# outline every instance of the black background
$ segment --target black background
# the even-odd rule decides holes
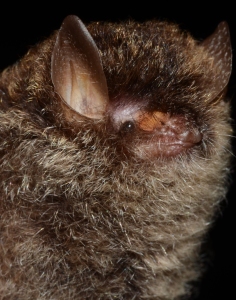
[[[40,2],[30,2],[26,5],[20,4],[6,3],[1,7],[0,16],[0,71],[23,56],[30,46],[45,38],[54,30],[59,28],[64,18],[70,14],[74,14],[80,17],[83,22],[97,21],[101,20],[112,21],[124,20],[130,18],[139,21],[143,21],[155,18],[165,20],[176,22],[184,29],[189,30],[196,39],[204,39],[213,32],[220,21],[227,21],[230,29],[233,52],[233,56],[236,52],[236,11],[233,6],[233,1],[230,3],[225,2],[210,5],[209,2],[188,1],[186,5],[176,0],[173,5],[170,1],[165,4],[161,2],[155,1],[144,1],[138,4],[134,2],[125,1],[101,3],[98,1],[94,3],[90,1],[84,3],[80,1],[76,1],[72,4],[68,1],[61,4],[58,3],[53,6],[53,2],[44,3]],[[234,216],[236,212],[235,198],[236,192],[236,178],[235,173],[236,167],[232,167],[232,184],[227,199],[222,205],[221,213],[209,235],[209,244],[211,249],[212,257],[207,263],[208,267],[208,271],[201,282],[199,295],[196,300],[236,299],[235,291],[236,277],[236,261],[235,257],[236,253],[235,238],[236,220]],[[233,71],[229,86],[229,96],[232,102],[232,118],[236,121],[236,58],[233,62]],[[234,148],[236,144],[233,140]]]

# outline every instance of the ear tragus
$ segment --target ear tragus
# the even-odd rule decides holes
[[[229,29],[226,22],[221,22],[216,29],[215,32],[202,42],[201,44],[209,54],[213,61],[212,67],[214,70],[214,74],[213,85],[208,89],[211,89],[211,100],[219,95],[223,90],[226,86],[228,84],[232,69],[232,49],[230,39]]]
[[[94,119],[99,119],[103,117],[108,100],[108,93],[106,79],[103,70],[98,50],[96,45],[88,31],[82,22],[78,17],[72,15],[67,17],[66,17],[59,31],[52,55],[51,68],[51,76],[55,91],[68,106],[72,110],[81,115]]]

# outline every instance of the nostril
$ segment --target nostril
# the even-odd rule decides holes
[[[177,134],[177,138],[181,141],[185,143],[189,143],[194,145],[200,143],[202,141],[203,135],[197,128],[193,128],[193,129],[183,131],[183,132],[178,135]]]

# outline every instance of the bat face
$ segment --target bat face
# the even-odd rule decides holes
[[[201,43],[194,40],[189,34],[181,32],[176,25],[155,21],[143,23],[127,22],[119,24],[103,23],[93,23],[87,27],[75,16],[69,16],[64,21],[60,29],[48,39],[30,50],[22,60],[4,71],[0,76],[1,104],[0,140],[1,188],[0,208],[2,218],[0,222],[1,245],[0,264],[0,282],[3,295],[25,299],[39,298],[74,299],[175,299],[190,292],[189,282],[199,278],[198,256],[202,240],[214,215],[217,205],[225,197],[230,148],[229,104],[224,97],[231,72],[231,48],[227,24],[221,22],[215,32]]]
[[[108,117],[115,132],[129,137],[129,148],[136,151],[141,158],[171,157],[188,152],[191,148],[197,148],[208,140],[207,131],[211,131],[209,123],[213,116],[209,114],[209,108],[218,101],[228,82],[231,71],[231,49],[227,25],[222,22],[214,34],[203,42],[198,44],[190,37],[178,32],[176,26],[158,22],[158,29],[154,31],[155,23],[147,23],[143,25],[131,23],[115,26],[104,24],[91,27],[91,31],[94,36],[94,41],[82,23],[75,18],[69,16],[60,29],[52,55],[52,80],[56,91],[67,104],[79,114],[94,119],[102,119]],[[72,35],[77,36],[76,43],[70,39]],[[106,33],[106,39],[101,38],[101,32]],[[77,100],[79,94],[82,100]],[[77,29],[81,25],[81,32]],[[100,48],[100,54],[96,46]]]

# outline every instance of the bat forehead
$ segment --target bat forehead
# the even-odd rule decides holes
[[[191,85],[191,77],[195,79],[203,74],[199,58],[199,52],[203,49],[196,49],[196,41],[189,35],[181,32],[177,25],[170,24],[163,22],[148,22],[141,24],[131,23],[111,24],[95,24],[87,27],[93,37],[101,56],[103,66],[111,96],[115,96],[119,93],[130,91],[135,95],[139,90],[139,94],[145,95],[152,90],[157,91],[158,87],[164,88],[172,86],[181,81],[181,84]]]
[[[130,60],[130,56],[134,60],[140,57],[146,58],[145,60],[150,59],[145,55],[148,54],[157,60],[159,57],[167,55],[171,52],[177,56],[195,46],[195,41],[190,35],[182,32],[176,24],[171,24],[163,22],[153,21],[154,22],[138,23],[132,22],[118,23],[110,24],[112,23],[103,24],[97,23],[88,25],[88,29],[101,52],[101,55],[107,57],[111,61],[113,57],[117,60]],[[170,60],[168,64],[172,64]]]
[[[170,106],[177,101],[185,103],[195,103],[200,102],[208,104],[223,90],[229,78],[230,69],[225,62],[221,63],[221,69],[218,68],[218,57],[223,50],[218,46],[213,54],[208,44],[212,45],[212,39],[216,38],[221,41],[221,31],[217,30],[209,37],[201,43],[197,41],[188,33],[181,30],[178,25],[165,22],[155,21],[141,23],[127,22],[114,24],[108,23],[99,23],[91,24],[88,28],[99,50],[108,87],[110,99],[130,97],[144,99],[150,103],[154,100],[158,103],[162,102]],[[226,50],[230,53],[230,44]],[[228,32],[225,35],[229,41]],[[223,78],[224,83],[219,85]]]

